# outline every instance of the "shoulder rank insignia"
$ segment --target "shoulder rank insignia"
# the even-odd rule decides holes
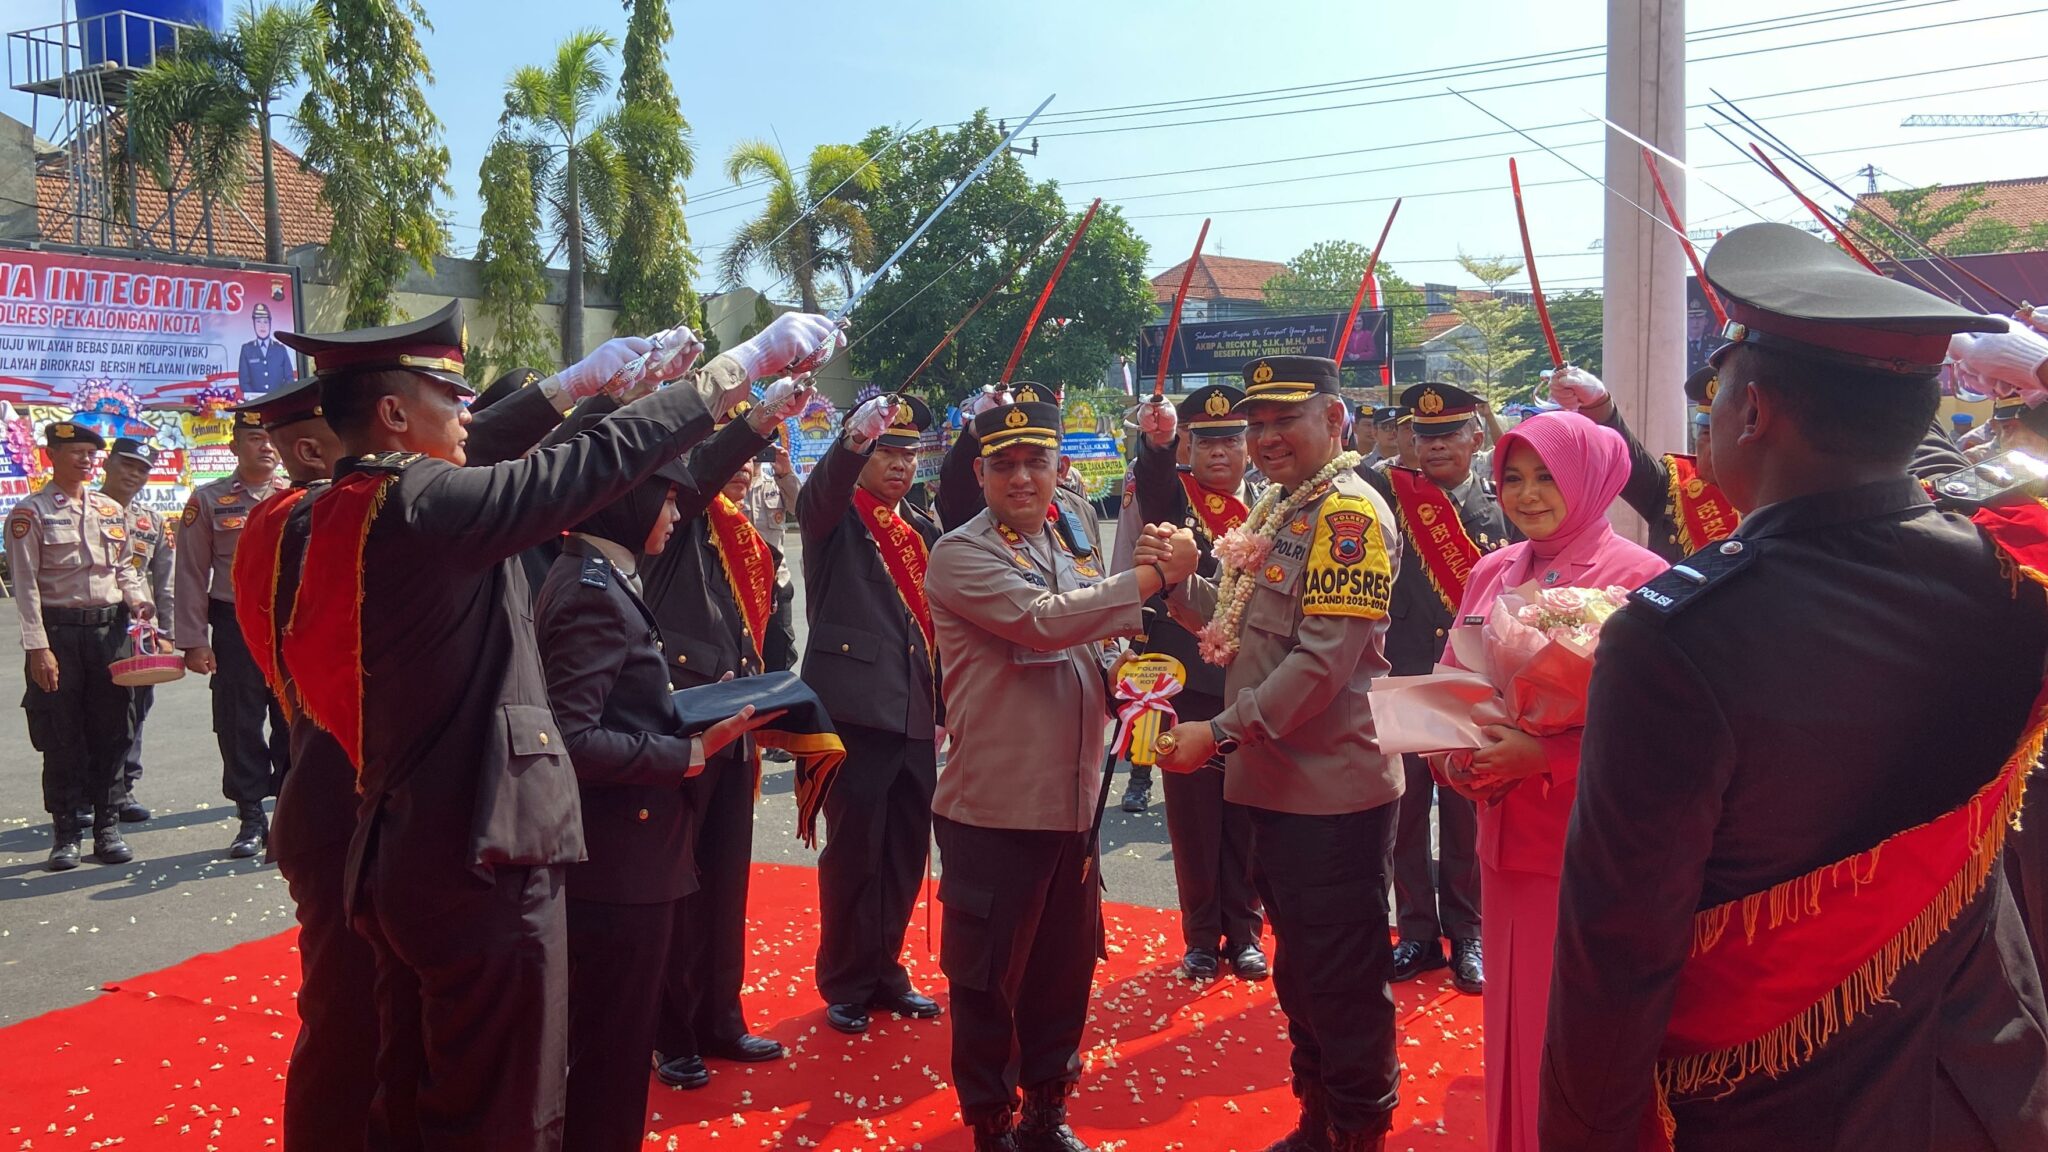
[[[584,560],[579,577],[580,583],[585,586],[602,589],[608,587],[610,582],[610,562],[601,556],[587,556]]]
[[[382,471],[399,472],[417,462],[426,458],[425,454],[416,452],[392,451],[364,457],[360,463],[362,467]]]
[[[1655,577],[1632,594],[1631,601],[1649,609],[1659,618],[1668,618],[1748,565],[1756,556],[1756,549],[1738,537],[1732,537],[1692,555]]]
[[[2048,478],[2048,463],[2022,451],[2011,451],[1987,459],[1926,484],[1931,497],[1945,510],[1969,512],[1976,509],[2020,502],[2043,495],[2044,478]]]

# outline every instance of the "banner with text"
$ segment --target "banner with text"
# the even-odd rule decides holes
[[[1182,324],[1177,332],[1168,375],[1236,374],[1246,362],[1267,355],[1304,355],[1328,357],[1346,316],[1343,312],[1312,315],[1261,317]],[[1389,311],[1361,310],[1341,361],[1346,367],[1376,366],[1388,358]],[[1157,374],[1166,324],[1150,325],[1140,330],[1138,373],[1141,381],[1149,381]]]

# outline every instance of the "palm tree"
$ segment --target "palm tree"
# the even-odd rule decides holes
[[[601,260],[607,239],[614,231],[628,179],[615,139],[619,123],[617,113],[599,114],[596,101],[612,86],[606,59],[617,46],[611,34],[592,27],[573,34],[559,45],[553,67],[524,66],[507,83],[501,129],[505,137],[531,152],[537,192],[544,202],[558,252],[566,250],[568,265],[567,299],[563,319],[563,362],[572,364],[583,356],[584,334],[583,300],[586,265]]]
[[[852,271],[873,261],[874,240],[860,202],[880,188],[881,175],[865,153],[852,145],[824,144],[812,150],[806,174],[797,178],[779,148],[759,139],[738,143],[726,162],[726,173],[735,184],[753,176],[769,182],[768,198],[761,214],[740,229],[720,259],[721,272],[728,283],[737,284],[750,266],[759,263],[778,273],[780,278],[794,283],[806,312],[820,311],[817,276],[837,273],[850,296]]]
[[[160,59],[135,80],[129,104],[131,143],[135,158],[169,187],[174,152],[202,197],[210,252],[214,204],[234,205],[244,181],[247,131],[253,121],[260,144],[264,205],[265,259],[273,264],[283,262],[283,238],[274,167],[272,105],[307,73],[318,66],[327,34],[324,18],[308,4],[278,3],[259,9],[251,0],[224,34],[199,29],[181,32],[177,55]]]

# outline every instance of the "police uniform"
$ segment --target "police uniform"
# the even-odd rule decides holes
[[[843,1031],[861,1031],[870,1006],[922,1016],[938,1015],[938,1004],[916,994],[899,958],[925,868],[937,771],[934,732],[941,719],[937,694],[938,662],[928,632],[932,625],[925,590],[929,551],[940,535],[935,524],[905,501],[886,507],[857,485],[870,454],[853,448],[842,434],[813,468],[794,504],[802,541],[808,634],[801,675],[827,708],[848,753],[823,804],[828,838],[818,861],[821,926],[816,968],[819,993],[833,1008],[828,1020]],[[933,416],[923,401],[905,395],[875,445],[915,451]]]
[[[174,616],[174,538],[166,518],[132,501],[124,509],[124,521],[129,547],[129,562],[142,574],[159,619]],[[143,723],[153,704],[154,686],[147,685],[131,688],[132,736],[124,762],[121,781],[122,798],[118,806],[123,822],[139,822],[148,818],[148,810],[135,801],[134,790],[143,770],[141,755]],[[159,452],[154,444],[129,438],[117,438],[109,450],[109,456],[128,455],[154,468]]]
[[[780,1044],[748,1034],[740,997],[746,969],[746,904],[751,872],[755,801],[760,768],[753,741],[743,737],[713,757],[705,771],[684,785],[696,818],[695,847],[699,889],[679,902],[656,1038],[665,1080],[692,1086],[704,1083],[703,1056],[754,1061],[780,1058]],[[740,510],[720,494],[725,483],[769,441],[742,418],[750,406],[743,402],[727,414],[717,432],[662,474],[677,484],[677,504],[682,517],[662,553],[641,559],[642,597],[658,623],[670,685],[678,689],[714,683],[727,672],[741,678],[763,672],[760,638],[750,633],[711,518],[719,515],[736,544],[746,546],[748,537],[766,547]],[[770,553],[766,570],[753,572],[760,585],[747,589],[764,619],[772,614],[774,556]]]
[[[17,503],[6,519],[6,550],[25,652],[50,651],[58,663],[57,690],[47,693],[27,674],[23,701],[31,743],[43,756],[43,808],[52,815],[54,838],[49,864],[53,871],[76,867],[80,840],[79,809],[91,808],[96,856],[104,863],[123,863],[133,857],[117,831],[117,809],[122,793],[120,773],[131,735],[130,691],[113,683],[108,665],[128,654],[127,625],[132,611],[149,606],[147,588],[130,559],[122,506],[100,492],[88,490],[73,498],[50,483]],[[85,425],[64,421],[45,427],[45,444],[53,450],[82,442],[104,449],[104,439]]]
[[[1274,980],[1292,1040],[1291,1068],[1309,1147],[1373,1148],[1391,1123],[1398,1083],[1385,865],[1404,780],[1399,764],[1377,749],[1367,693],[1373,679],[1388,672],[1385,646],[1403,543],[1390,508],[1355,470],[1346,469],[1278,528],[1243,609],[1236,656],[1225,667],[1224,707],[1210,723],[1226,761],[1224,798],[1249,810],[1254,875],[1278,944]],[[1338,366],[1324,357],[1273,356],[1246,363],[1244,405],[1300,402],[1338,394]],[[1218,612],[1218,581],[1197,575],[1174,592],[1173,604],[1190,626],[1209,622]]]
[[[1103,579],[1091,557],[1076,555],[1064,535],[1049,528],[1025,536],[984,510],[948,532],[932,550],[927,586],[944,669],[943,693],[952,746],[932,804],[941,865],[942,967],[951,985],[952,1071],[964,1121],[982,1130],[1006,1131],[1019,1087],[1025,1092],[1026,1126],[1049,1131],[1063,1123],[1065,1096],[1079,1074],[1079,1049],[1101,934],[1095,835],[1103,788],[1106,700],[1102,638],[1137,633],[1142,622],[1138,575],[1129,571]],[[1058,449],[1061,424],[1056,405],[1028,400],[983,411],[974,420],[975,441],[985,456],[1016,444]]]
[[[1400,945],[1395,954],[1395,979],[1404,980],[1446,963],[1438,938],[1451,940],[1453,976],[1464,991],[1477,992],[1484,976],[1480,961],[1481,905],[1476,813],[1472,802],[1437,784],[1423,756],[1403,756],[1406,784],[1398,820],[1393,866]],[[1437,514],[1420,504],[1414,516],[1404,512],[1399,493],[1405,484],[1440,508],[1423,472],[1395,467],[1362,473],[1395,512],[1406,545],[1394,589],[1385,649],[1394,676],[1429,674],[1441,658],[1468,567],[1456,576],[1448,565],[1432,566],[1426,547],[1450,552],[1448,518],[1434,525],[1421,523]],[[1474,559],[1509,542],[1509,528],[1487,472],[1475,470],[1454,487],[1440,489],[1463,533],[1464,557]],[[1480,399],[1467,391],[1439,381],[1413,385],[1400,396],[1419,439],[1469,430]],[[1438,816],[1437,858],[1432,868],[1430,822],[1432,803]]]
[[[515,556],[628,491],[708,431],[711,419],[700,387],[667,388],[555,447],[487,467],[462,468],[405,452],[346,458],[312,508],[299,589],[279,653],[303,708],[338,740],[357,772],[358,818],[341,883],[354,925],[375,950],[381,1043],[378,1092],[370,1113],[371,1146],[549,1149],[561,1142],[567,1056],[564,868],[586,856],[575,778],[553,715],[530,618],[532,599]],[[463,392],[459,305],[410,324],[331,336],[283,335],[313,357],[326,407],[363,372],[406,370]]]
[[[262,801],[274,794],[289,765],[289,734],[279,705],[265,684],[236,620],[231,572],[237,545],[252,510],[285,488],[284,477],[274,475],[252,485],[238,471],[195,488],[181,515],[176,560],[176,607],[174,641],[181,650],[211,646],[217,662],[210,683],[213,725],[223,765],[222,793],[236,805],[241,824],[229,853],[234,857],[255,856],[269,831]],[[235,414],[236,428],[258,428],[262,423],[254,411]]]
[[[1241,976],[1264,978],[1268,966],[1259,947],[1263,925],[1250,875],[1250,818],[1243,805],[1226,800],[1221,772],[1165,773],[1166,818],[1189,973],[1214,976],[1221,958],[1230,959]],[[1174,445],[1156,447],[1142,437],[1133,469],[1139,522],[1184,525],[1194,533],[1202,557],[1196,572],[1213,580],[1218,569],[1213,553],[1216,537],[1246,516],[1254,495],[1241,481],[1229,491],[1213,492],[1199,486],[1189,468],[1176,466]],[[1206,721],[1224,710],[1225,669],[1203,660],[1195,635],[1169,615],[1165,593],[1154,597],[1140,650],[1172,655],[1188,670],[1188,684],[1172,701],[1177,718],[1183,721]],[[1191,438],[1244,437],[1243,391],[1226,385],[1211,385],[1191,391],[1177,405],[1178,424]]]
[[[1605,625],[1593,678],[1562,884],[1541,1091],[1543,1148],[1629,1152],[1672,1130],[1679,1152],[2036,1150],[2048,1146],[2048,1050],[2040,986],[1995,855],[2014,792],[2003,783],[2024,763],[2048,650],[2048,603],[1997,542],[1999,531],[1937,508],[1903,469],[1893,477],[1790,496],[1747,513],[1736,535],[1655,579]],[[1833,247],[1783,224],[1734,229],[1716,244],[1705,273],[1729,308],[1729,337],[1771,356],[1792,389],[1806,363],[1846,365],[1881,387],[1932,388],[1951,333],[2004,325],[1865,271]],[[1904,832],[1925,825],[1945,848],[1934,854]]]
[[[279,341],[280,334],[274,331],[270,337],[245,342],[239,353],[237,376],[241,393],[247,397],[254,397],[293,382],[295,374],[290,350]],[[251,311],[252,320],[270,321],[268,304],[258,302]]]

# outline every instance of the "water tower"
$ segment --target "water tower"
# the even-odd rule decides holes
[[[200,26],[217,32],[223,25],[223,0],[63,0],[60,23],[8,34],[8,77],[11,87],[36,97],[32,127],[42,133],[43,98],[55,101],[55,123],[47,134],[62,150],[62,158],[38,158],[39,173],[58,165],[65,176],[61,223],[44,229],[46,240],[86,245],[176,250],[177,210],[186,193],[175,175],[169,197],[141,206],[136,195],[116,196],[113,184],[126,138],[119,124],[132,80],[161,54],[175,51],[181,36]]]

